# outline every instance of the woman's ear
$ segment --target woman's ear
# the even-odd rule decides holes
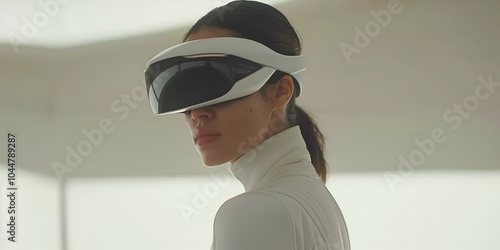
[[[276,83],[272,84],[268,89],[267,95],[273,105],[273,109],[278,110],[286,106],[291,98],[294,92],[294,85],[292,77],[289,75],[285,75],[279,79]]]

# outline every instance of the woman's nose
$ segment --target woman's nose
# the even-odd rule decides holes
[[[213,110],[210,109],[210,107],[201,107],[203,108],[199,108],[191,110],[191,115],[192,119],[196,120],[207,119],[211,119],[213,116]]]

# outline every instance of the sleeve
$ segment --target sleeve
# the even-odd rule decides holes
[[[221,206],[216,216],[214,224],[214,229],[213,250],[291,250],[295,249],[295,238],[292,220],[289,213],[284,204],[275,198],[269,195],[261,193],[245,193],[229,200]]]

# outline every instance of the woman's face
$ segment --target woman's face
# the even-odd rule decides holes
[[[188,126],[192,134],[195,145],[201,156],[202,160],[206,166],[211,166],[223,164],[229,161],[232,163],[242,155],[258,145],[264,140],[283,130],[285,127],[276,115],[276,106],[265,100],[260,91],[259,91],[250,96],[214,105],[195,109],[185,113],[185,118]],[[208,38],[234,36],[230,31],[223,29],[209,27],[192,34],[187,39],[187,41]]]

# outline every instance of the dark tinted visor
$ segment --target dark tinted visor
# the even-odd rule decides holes
[[[152,110],[155,114],[159,114],[181,109],[218,98],[229,92],[235,83],[262,68],[262,65],[242,58],[230,55],[223,55],[211,57],[197,57],[187,58],[182,56],[165,59],[152,64],[146,69],[145,73],[146,85]]]

